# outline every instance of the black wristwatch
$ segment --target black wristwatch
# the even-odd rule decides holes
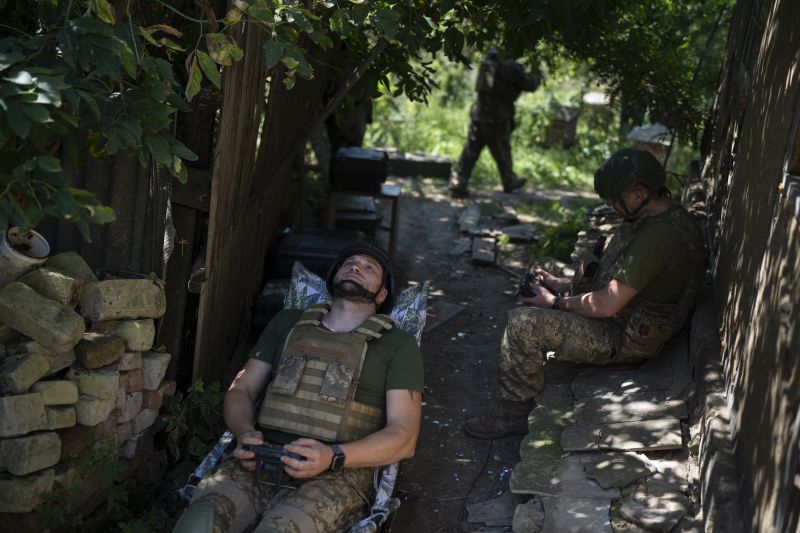
[[[331,462],[330,469],[332,471],[336,471],[340,470],[344,468],[345,460],[346,456],[340,446],[336,444],[331,444],[330,446],[334,454]]]

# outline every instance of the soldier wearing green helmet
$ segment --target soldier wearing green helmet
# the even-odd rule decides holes
[[[512,434],[527,434],[527,416],[535,404],[534,396],[543,390],[545,355],[554,351],[556,359],[599,364],[639,361],[657,356],[665,343],[683,327],[694,304],[694,296],[704,277],[706,256],[703,238],[695,222],[683,207],[675,203],[665,185],[666,175],[663,166],[650,151],[627,147],[615,153],[605,161],[595,173],[594,186],[598,195],[624,219],[603,251],[597,271],[591,279],[562,278],[538,268],[534,268],[533,297],[521,299],[524,305],[510,312],[501,344],[499,367],[500,400],[484,414],[464,423],[464,431],[473,437],[490,439]]]

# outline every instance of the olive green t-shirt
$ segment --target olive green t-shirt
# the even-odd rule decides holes
[[[423,391],[424,382],[422,358],[418,345],[412,336],[395,327],[383,334],[381,338],[370,340],[355,398],[359,402],[386,410],[385,394],[387,390],[400,389]],[[289,332],[304,311],[293,309],[287,309],[280,312],[272,319],[249,354],[250,357],[269,363],[274,369],[279,362]]]
[[[637,296],[654,303],[669,304],[677,302],[690,278],[692,270],[692,266],[688,248],[677,230],[667,224],[655,222],[643,228],[631,245],[622,261],[615,278],[637,290]]]

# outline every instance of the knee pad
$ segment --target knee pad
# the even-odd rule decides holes
[[[189,506],[179,519],[171,533],[214,533],[214,515],[215,509],[213,504],[209,502],[199,502]]]

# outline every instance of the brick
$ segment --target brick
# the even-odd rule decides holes
[[[46,406],[45,409],[47,420],[47,430],[55,430],[69,428],[75,426],[77,422],[77,417],[75,408],[72,406],[58,406],[54,407]]]
[[[159,318],[166,312],[166,299],[163,287],[154,281],[147,279],[116,279],[87,284],[82,291],[79,304],[84,318],[91,321],[98,321],[131,318]]]
[[[44,405],[41,394],[37,393],[0,397],[0,437],[11,437],[20,436],[31,432],[45,429],[47,423]]]
[[[108,419],[115,405],[115,398],[105,399],[101,399],[85,395],[81,395],[78,402],[75,406],[78,423],[85,426],[95,426],[102,423]]]
[[[6,344],[14,341],[20,337],[20,333],[8,326],[0,322],[0,344]]]
[[[83,258],[75,252],[66,252],[49,257],[46,262],[46,267],[60,271],[73,277],[81,279],[86,283],[98,282],[98,279],[92,270]]]
[[[131,421],[131,431],[135,434],[140,433],[152,426],[155,422],[158,416],[158,410],[152,409],[142,409]]]
[[[36,383],[31,387],[31,391],[41,393],[45,406],[64,405],[72,405],[78,402],[78,387],[74,381],[64,380],[56,380],[52,381],[41,381]]]
[[[21,476],[50,467],[59,462],[61,455],[61,443],[58,434],[54,432],[48,432],[17,438],[0,440],[0,465],[16,476]]]
[[[46,375],[52,374],[70,366],[74,363],[75,359],[74,351],[71,349],[60,352],[55,352],[41,344],[32,340],[25,340],[8,346],[9,350],[9,354],[30,353],[37,353],[43,355],[48,362],[49,368]]]
[[[27,285],[43,296],[74,308],[77,303],[79,295],[84,284],[82,279],[70,276],[64,273],[46,267],[34,270],[20,278],[18,281]]]
[[[95,442],[97,434],[97,426],[88,426],[77,425],[73,427],[58,432],[61,439],[61,448],[62,460],[72,459],[76,457],[91,446]]]
[[[126,352],[122,357],[119,362],[119,367],[120,371],[124,371],[135,370],[141,369],[142,365],[142,354],[139,352]]]
[[[95,369],[104,367],[112,364],[116,362],[121,358],[125,351],[125,342],[122,338],[112,335],[97,333],[85,333],[80,341],[75,347],[75,353],[78,360],[82,366],[88,369]]]
[[[135,392],[143,389],[143,373],[142,369],[134,370],[120,373],[120,387],[129,392]]]
[[[80,394],[94,397],[100,399],[115,399],[120,385],[119,373],[115,365],[103,368],[104,369],[89,370],[76,366],[72,367],[67,374],[66,378],[73,381],[77,384]]]
[[[155,333],[155,327],[153,319],[143,319],[141,320],[118,320],[93,322],[90,329],[91,331],[99,333],[111,334],[124,339],[126,350],[130,352],[140,352],[152,349]]]
[[[131,424],[130,422],[123,423],[117,424],[116,429],[116,443],[122,444],[126,441],[130,439],[132,435]]]
[[[25,284],[18,282],[11,282],[0,289],[0,321],[52,350],[56,352],[64,352],[75,346],[82,336],[85,330],[84,320],[70,307],[42,296]]]
[[[120,457],[131,459],[139,455],[143,455],[152,454],[154,447],[154,439],[150,431],[144,431],[134,435],[123,444],[120,450]]]
[[[7,357],[0,361],[0,394],[19,394],[26,391],[38,380],[46,374],[49,368],[48,362],[41,354],[19,354]]]
[[[48,361],[49,367],[47,375],[51,375],[73,365],[76,360],[74,350],[70,349],[69,350],[61,352],[42,353],[43,357]]]
[[[39,472],[22,477],[0,478],[0,512],[23,513],[32,511],[42,503],[44,496],[52,490],[54,478],[54,470],[50,468]]]
[[[127,422],[131,420],[141,411],[143,404],[143,391],[125,392],[124,389],[120,389],[116,402],[117,414],[116,412],[118,422]]]
[[[159,390],[143,390],[142,393],[142,407],[148,409],[160,410],[163,400],[163,393]]]
[[[174,396],[177,389],[177,385],[175,380],[165,379],[159,387],[159,391],[161,392],[163,396]]]
[[[166,374],[167,369],[171,356],[167,353],[149,351],[142,354],[143,364],[142,368],[143,376],[143,388],[147,390],[157,390],[163,379]]]

